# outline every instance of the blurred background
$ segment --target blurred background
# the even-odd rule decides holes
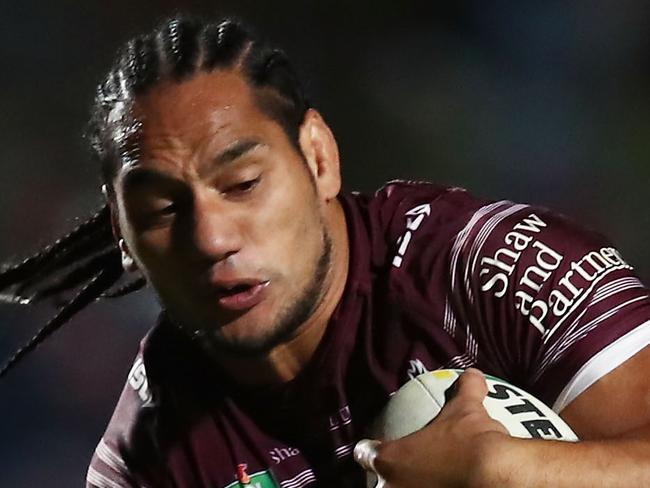
[[[466,187],[480,196],[541,204],[570,215],[608,235],[646,281],[650,281],[650,217],[647,211],[650,178],[650,4],[643,0],[573,2],[395,1],[152,1],[115,0],[100,2],[26,0],[0,3],[0,260],[26,255],[74,226],[101,204],[98,171],[91,162],[82,137],[94,89],[120,43],[179,9],[209,15],[236,14],[252,22],[262,34],[284,47],[303,76],[312,99],[332,126],[341,148],[346,189],[370,191],[392,178],[425,179]],[[0,383],[0,487],[67,487],[83,485],[87,463],[115,405],[140,339],[158,314],[156,302],[147,292],[110,303],[99,304],[81,313]],[[29,338],[53,313],[47,306],[32,311],[4,305],[0,309],[0,353],[3,358]]]

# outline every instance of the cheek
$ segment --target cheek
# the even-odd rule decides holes
[[[169,244],[169,233],[167,229],[161,228],[144,231],[137,226],[133,221],[134,219],[124,204],[120,212],[119,221],[123,236],[128,244],[129,250],[131,255],[135,260],[141,271],[147,275],[150,268],[160,257],[165,251]]]
[[[319,258],[322,247],[322,222],[316,197],[309,186],[305,191],[286,191],[279,194],[274,205],[268,205],[269,209],[273,209],[268,215],[268,221],[262,226],[265,230],[262,238],[269,244],[268,248],[273,255],[266,257],[271,265],[277,267],[281,266],[284,275],[291,275],[292,279],[301,281],[298,275],[311,272],[315,261]]]
[[[157,229],[153,231],[144,232],[131,240],[133,248],[133,256],[140,269],[154,284],[169,275],[173,276],[178,274],[177,268],[184,265],[178,258],[171,255],[171,232],[166,229]]]

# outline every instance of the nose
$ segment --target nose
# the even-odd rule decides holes
[[[187,228],[180,232],[186,235],[178,237],[189,247],[190,253],[196,256],[198,260],[216,263],[238,252],[241,246],[241,233],[236,212],[231,209],[229,204],[213,188],[200,191],[195,191],[191,214],[187,220]]]

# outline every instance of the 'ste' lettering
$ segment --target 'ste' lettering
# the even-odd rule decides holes
[[[522,424],[531,435],[533,438],[554,439],[559,439],[563,438],[562,434],[559,431],[548,419],[538,419],[534,420],[530,420],[521,422]]]
[[[542,412],[526,398],[522,398],[520,404],[510,405],[505,408],[513,414],[518,414],[523,413],[532,412],[536,413],[540,418],[544,416]]]
[[[494,399],[503,400],[508,399],[513,397],[519,397],[522,395],[513,388],[506,385],[498,384],[493,384],[494,391],[488,391],[487,396]]]

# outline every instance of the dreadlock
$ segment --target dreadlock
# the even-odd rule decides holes
[[[251,32],[238,21],[228,19],[218,22],[211,22],[180,16],[165,21],[152,31],[129,40],[119,52],[114,64],[97,89],[89,124],[88,137],[90,148],[100,166],[108,200],[114,197],[113,182],[121,167],[139,160],[138,134],[142,123],[135,118],[132,110],[136,98],[163,80],[183,81],[200,71],[207,72],[220,69],[234,69],[243,76],[252,87],[257,104],[264,113],[281,125],[290,141],[297,146],[299,129],[309,105],[302,88],[285,54],[256,39]],[[77,313],[95,300],[123,296],[145,286],[145,279],[141,275],[123,284],[123,273],[119,250],[112,235],[109,203],[98,211],[68,234],[18,263],[5,265],[0,270],[0,302],[29,305],[48,299],[57,304],[57,313],[24,346],[17,350],[0,371],[0,378]]]

